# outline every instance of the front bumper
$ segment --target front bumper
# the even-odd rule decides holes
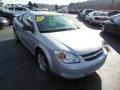
[[[7,21],[8,22],[3,23],[5,22],[0,22],[0,28],[3,28],[7,26],[8,24],[9,26],[9,22]]]
[[[106,20],[94,20],[93,23],[100,24],[104,24],[102,23]]]
[[[54,72],[58,75],[68,79],[74,79],[84,77],[94,72],[100,68],[104,63],[107,57],[107,52],[104,48],[102,55],[98,58],[94,59],[96,60],[88,61],[82,60],[81,63],[71,64],[67,64],[60,62],[58,62],[55,66],[55,70],[54,68],[55,71]]]

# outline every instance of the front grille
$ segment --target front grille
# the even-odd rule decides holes
[[[82,55],[81,55],[85,61],[90,61],[94,60],[102,55],[102,49],[100,49],[96,51],[88,54]]]

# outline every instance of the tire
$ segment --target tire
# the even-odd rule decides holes
[[[90,26],[91,25],[93,24],[93,23],[91,19],[89,21]]]
[[[14,38],[17,43],[20,43],[20,41],[15,30],[13,30],[14,34]]]
[[[37,62],[41,71],[47,73],[49,72],[49,67],[48,63],[47,58],[43,52],[39,50],[38,52],[37,50],[37,55],[36,56]]]
[[[103,24],[101,29],[103,30],[100,32],[105,32],[106,27],[105,24]]]

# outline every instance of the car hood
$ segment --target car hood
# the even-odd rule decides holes
[[[84,54],[98,50],[102,48],[102,44],[100,38],[96,35],[95,34],[97,33],[93,33],[89,31],[81,30],[72,30],[70,31],[63,31],[59,32],[45,33],[42,35],[44,36],[50,40],[50,39],[54,40],[53,39],[58,42],[62,44],[66,47],[68,48],[68,50],[77,54]],[[64,48],[60,48],[63,50],[64,50]]]

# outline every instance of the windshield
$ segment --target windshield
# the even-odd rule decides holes
[[[87,14],[93,11],[94,10],[87,10],[86,13]]]
[[[36,20],[38,28],[39,28],[40,32],[55,32],[59,31],[74,30],[78,28],[69,20],[64,16],[62,15],[45,15],[43,16],[36,16]]]
[[[107,16],[107,13],[97,12],[99,13],[94,13],[94,16]]]

